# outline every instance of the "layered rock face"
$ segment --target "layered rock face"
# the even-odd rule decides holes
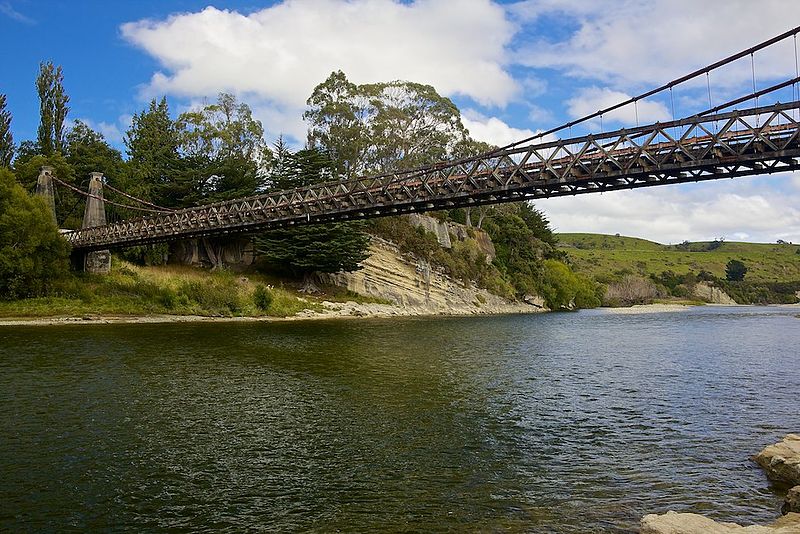
[[[736,303],[733,299],[722,290],[711,285],[710,283],[704,281],[696,284],[693,289],[693,295],[707,302],[715,304],[731,305],[735,305]]]
[[[362,269],[349,273],[323,274],[319,275],[321,283],[342,287],[359,294],[385,300],[407,309],[415,310],[420,313],[453,314],[512,313],[521,312],[544,311],[543,307],[532,304],[511,302],[474,286],[465,287],[461,282],[452,279],[426,262],[403,255],[394,244],[376,237],[371,237],[370,257],[362,263]]]

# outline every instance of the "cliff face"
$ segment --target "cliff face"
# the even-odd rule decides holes
[[[466,287],[461,283],[452,279],[440,270],[424,261],[401,254],[395,245],[381,238],[371,237],[370,257],[362,263],[362,269],[351,273],[321,274],[319,278],[322,283],[338,286],[359,294],[389,301],[407,310],[427,314],[455,314],[523,313],[547,310],[540,301],[535,304],[512,302],[473,286]]]
[[[693,289],[693,295],[705,301],[713,304],[736,305],[736,303],[730,296],[720,289],[711,285],[707,282],[698,282]]]

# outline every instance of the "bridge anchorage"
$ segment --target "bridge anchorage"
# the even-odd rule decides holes
[[[791,171],[800,169],[800,74],[764,89],[758,91],[753,77],[753,92],[713,107],[709,84],[709,108],[684,118],[632,128],[558,139],[553,134],[595,119],[619,108],[668,91],[670,98],[675,87],[714,70],[759,51],[791,37],[795,40],[800,27],[631,99],[505,147],[470,158],[443,162],[415,169],[331,182],[176,210],[165,209],[117,190],[148,214],[107,225],[105,220],[102,176],[95,172],[88,192],[74,188],[52,176],[52,171],[43,169],[37,191],[52,198],[52,181],[87,196],[87,210],[82,228],[65,234],[74,251],[88,254],[83,266],[88,270],[103,270],[110,249],[190,238],[232,235],[288,226],[370,218],[461,207],[591,193]],[[758,106],[758,99],[791,86],[793,101]],[[752,100],[756,104],[745,109],[729,109]]]

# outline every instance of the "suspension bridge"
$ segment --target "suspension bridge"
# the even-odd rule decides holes
[[[470,158],[443,162],[415,169],[320,184],[176,210],[163,208],[118,190],[112,190],[134,204],[110,203],[135,209],[146,214],[107,225],[104,213],[105,202],[102,177],[94,174],[88,192],[74,187],[43,171],[37,191],[52,198],[53,185],[72,189],[87,198],[83,228],[63,234],[75,251],[88,252],[184,239],[256,232],[279,227],[361,219],[454,208],[747,176],[797,170],[800,166],[800,70],[796,56],[799,27],[645,93],[516,143]],[[559,138],[555,136],[580,124],[592,124],[622,107],[633,106],[638,119],[638,104],[646,99],[667,94],[674,103],[673,88],[704,76],[708,85],[709,108],[685,118],[605,132]],[[718,105],[712,106],[710,76],[713,71],[749,56],[752,66],[756,52],[793,38],[795,77],[757,91],[754,65],[752,91]],[[792,92],[791,102],[758,105],[788,87]]]

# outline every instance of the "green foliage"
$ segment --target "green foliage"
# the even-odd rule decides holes
[[[180,134],[177,126],[170,116],[166,97],[158,101],[152,100],[147,109],[133,116],[131,126],[124,137],[129,157],[129,174],[122,187],[126,192],[164,206],[172,207],[182,205],[185,197],[191,197],[191,186],[181,179],[184,167],[178,151],[180,144]]]
[[[307,275],[315,271],[328,273],[358,270],[361,262],[368,257],[369,238],[363,231],[363,223],[349,222],[299,226],[268,231],[255,238],[255,246],[265,266],[276,271],[290,274],[294,276]],[[306,185],[319,182],[330,176],[330,160],[317,149],[309,149],[293,154],[282,146],[269,179],[280,188]]]
[[[317,147],[328,153],[335,162],[334,173],[346,177],[419,166],[455,156],[468,138],[468,132],[462,123],[459,110],[450,100],[438,94],[432,86],[403,81],[358,85],[351,83],[341,71],[336,71],[315,88],[307,103],[309,107],[303,116],[310,124],[308,143],[310,147]]]
[[[86,180],[91,172],[102,172],[109,181],[119,180],[122,175],[124,163],[120,152],[109,145],[101,134],[93,130],[80,120],[77,120],[66,136],[66,144],[65,157],[66,161],[72,168],[76,179],[81,183]]]
[[[742,281],[744,278],[748,270],[744,263],[740,261],[735,259],[730,259],[726,265],[726,279],[729,281]]]
[[[30,197],[16,181],[12,173],[0,167],[0,298],[9,299],[44,295],[52,288],[52,284],[68,272],[68,246],[65,240],[59,235],[46,206],[41,200]]]
[[[49,156],[38,154],[33,144],[24,142],[21,146],[17,157],[14,162],[14,172],[18,180],[28,192],[34,192],[39,173],[42,166],[50,166],[54,168],[55,175],[61,180],[68,183],[75,184],[76,179],[73,168],[61,153],[54,153]],[[56,187],[56,217],[60,228],[79,228],[82,222],[84,201],[83,197],[64,188]]]
[[[227,279],[213,279],[206,281],[187,281],[182,284],[179,291],[188,298],[190,302],[194,302],[207,313],[223,315],[235,315],[242,311],[243,304],[232,277]]]
[[[163,242],[162,244],[148,245],[129,247],[120,251],[119,254],[125,260],[138,265],[152,266],[165,264],[169,253],[169,245]]]
[[[268,311],[273,302],[274,298],[272,292],[263,285],[259,284],[256,287],[253,293],[253,300],[257,308],[262,311]]]
[[[593,308],[601,305],[602,295],[602,289],[588,278],[572,271],[567,265],[556,260],[549,259],[542,262],[541,282],[537,285],[539,293],[546,301],[549,308],[553,310],[587,308]]]
[[[7,98],[5,94],[0,94],[0,167],[10,167],[15,151],[15,146],[10,126],[12,121],[11,113],[6,109]]]
[[[69,98],[66,94],[63,87],[63,75],[61,66],[56,67],[52,62],[42,62],[40,66],[39,73],[36,80],[36,86],[40,103],[40,122],[37,135],[38,147],[44,155],[49,156],[56,152],[63,152],[64,144],[65,122],[69,109],[67,105]]]
[[[187,161],[192,162],[186,169],[187,174],[186,181],[191,184],[193,192],[208,200],[215,201],[251,195],[264,188],[264,168],[270,154],[263,140],[263,128],[261,123],[253,118],[251,109],[247,104],[238,102],[233,95],[221,93],[216,103],[181,114],[176,125],[179,134],[180,152]]]
[[[762,282],[717,280],[714,284],[719,287],[739,304],[752,304],[757,305],[780,304],[794,304],[800,302],[797,296],[797,292],[800,291],[800,281],[788,282]]]

